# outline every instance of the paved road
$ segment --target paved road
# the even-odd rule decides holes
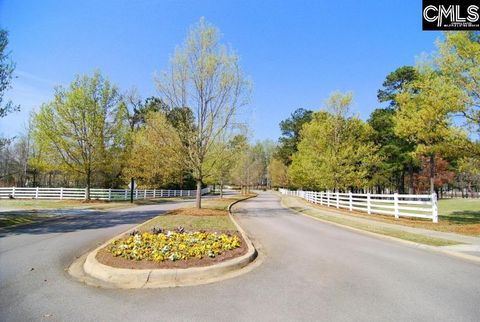
[[[88,219],[77,218],[2,235],[0,242],[0,317],[6,321],[172,321],[176,320],[191,321],[404,321],[478,321],[480,317],[480,266],[457,259],[348,231],[295,214],[281,207],[276,195],[263,193],[258,197],[237,205],[239,221],[261,247],[263,263],[252,271],[236,278],[213,284],[184,288],[140,290],[108,290],[88,287],[69,279],[64,270],[74,258],[101,241],[162,209],[175,206],[171,204],[127,211]]]

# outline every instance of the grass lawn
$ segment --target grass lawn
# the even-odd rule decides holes
[[[110,202],[93,200],[89,202],[86,202],[82,200],[56,200],[18,199],[12,200],[8,199],[0,200],[0,209],[23,209],[27,210],[44,209],[67,209],[78,208],[100,210],[105,210],[118,208],[122,208],[140,205],[156,204],[161,203],[181,200],[187,198],[173,197],[171,198],[143,199],[135,200],[133,204],[128,201],[114,201]]]
[[[286,206],[298,212],[327,221],[366,231],[414,242],[432,246],[445,246],[461,244],[460,242],[444,239],[431,237],[419,234],[416,234],[394,229],[381,227],[364,223],[362,223],[333,215],[322,214],[315,210],[297,206],[299,203],[294,201],[289,198],[283,198],[283,201]]]
[[[40,214],[36,214],[20,213],[22,214],[12,213],[4,214],[0,213],[0,228],[3,228],[11,226],[29,224],[39,222],[46,219],[54,217],[54,215],[43,214],[39,215]]]
[[[439,201],[439,220],[457,224],[480,224],[480,199],[443,199]]]
[[[230,219],[227,210],[229,205],[236,200],[241,200],[247,197],[239,195],[234,195],[227,198],[219,198],[202,200],[202,209],[198,210],[193,206],[188,208],[178,209],[170,212],[165,215],[158,216],[151,221],[138,228],[142,231],[148,231],[154,228],[161,228],[169,230],[172,230],[180,226],[188,230],[204,230],[227,231],[236,230],[236,227]]]
[[[340,210],[341,213],[353,217],[359,217],[371,220],[390,223],[412,227],[429,229],[438,231],[449,232],[472,236],[480,236],[480,200],[462,199],[439,200],[439,223],[434,223],[430,220],[415,218],[409,218],[403,217],[396,219],[392,216],[377,214],[369,214],[362,212],[344,210]],[[328,208],[324,206],[309,204],[309,205],[323,210],[330,209],[333,211],[340,211],[335,208]]]

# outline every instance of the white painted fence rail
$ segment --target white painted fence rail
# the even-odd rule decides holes
[[[66,199],[76,200],[74,199],[82,200],[86,198],[86,189],[82,188],[56,188],[22,187],[0,187],[0,199],[7,199],[11,198],[20,199],[55,199],[60,200]],[[192,196],[192,197],[196,195],[196,190],[178,190],[156,189],[134,189],[134,199],[147,199],[158,198]],[[130,189],[92,189],[90,191],[90,198],[93,200],[97,199],[100,200],[116,201],[121,200],[130,200]],[[202,195],[210,192],[210,187],[202,188]]]
[[[368,193],[364,194],[352,193],[320,192],[296,190],[296,191],[285,189],[278,189],[282,194],[300,197],[312,203],[318,204],[329,207],[333,207],[366,212],[369,214],[375,213],[379,214],[392,215],[396,218],[403,217],[413,217],[431,219],[434,223],[438,223],[438,207],[436,194],[412,195],[414,194],[372,194]]]

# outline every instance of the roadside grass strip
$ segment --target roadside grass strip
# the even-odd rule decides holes
[[[188,197],[171,197],[169,198],[143,199],[138,199],[131,203],[128,201],[111,201],[91,200],[87,202],[83,200],[42,200],[34,199],[28,200],[16,199],[0,200],[0,209],[13,209],[17,210],[20,209],[24,210],[47,209],[80,209],[103,210],[132,207],[142,205],[148,205],[192,199]]]
[[[427,236],[419,234],[416,234],[394,229],[380,227],[378,226],[355,222],[355,221],[329,215],[321,214],[315,210],[301,207],[297,207],[291,206],[284,200],[286,206],[295,211],[312,217],[350,227],[370,232],[392,237],[430,246],[447,246],[463,244],[463,243],[455,241]]]
[[[21,214],[12,213],[4,214],[0,213],[0,228],[6,228],[16,226],[31,224],[55,217],[55,215],[41,214],[43,215],[35,214]]]

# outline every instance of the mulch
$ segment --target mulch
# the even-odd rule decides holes
[[[96,258],[99,262],[108,266],[119,268],[136,269],[154,269],[177,268],[184,268],[208,266],[215,264],[241,256],[245,254],[248,248],[245,241],[239,233],[235,232],[234,234],[240,238],[241,242],[241,246],[232,250],[222,252],[222,254],[215,257],[216,258],[205,257],[201,259],[193,258],[186,260],[171,261],[167,260],[158,263],[153,261],[142,260],[138,261],[126,259],[122,257],[115,257],[105,248],[103,248],[97,253]]]

